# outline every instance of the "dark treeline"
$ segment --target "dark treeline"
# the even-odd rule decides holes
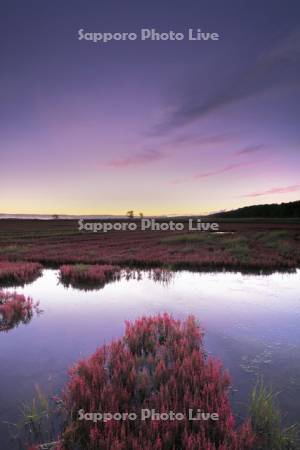
[[[246,207],[240,208],[235,210],[214,214],[214,217],[235,218],[300,218],[300,201],[296,201],[294,202],[285,203],[277,204],[267,204],[257,205]]]

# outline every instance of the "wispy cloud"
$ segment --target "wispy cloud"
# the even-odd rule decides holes
[[[192,177],[188,177],[176,179],[172,180],[171,184],[179,184],[188,182],[194,180],[200,179],[207,178],[223,174],[229,172],[253,166],[257,164],[256,162],[241,162],[239,163],[233,163],[222,167],[218,169],[206,172],[195,173]]]
[[[190,83],[186,88],[186,95],[182,95],[178,104],[169,109],[172,110],[162,122],[155,127],[155,133],[162,134],[173,129],[190,123],[197,119],[203,117],[207,114],[231,103],[253,96],[279,85],[284,85],[299,84],[300,54],[300,30],[296,30],[287,35],[266,52],[260,55],[249,68],[245,71],[244,75],[240,76],[236,79],[230,78],[222,89],[212,95],[207,99],[203,100],[202,89],[198,89],[199,94],[193,96],[189,95]],[[197,92],[196,88],[193,92]]]
[[[259,191],[243,195],[242,197],[256,197],[261,196],[278,194],[282,194],[300,191],[300,184],[296,185],[293,185],[289,186],[272,188],[264,191]]]
[[[167,156],[166,154],[158,150],[146,150],[124,158],[114,159],[106,163],[105,166],[110,168],[121,169],[126,168],[132,166],[139,166],[144,165],[161,160],[166,158]]]
[[[173,139],[168,141],[166,145],[171,147],[173,146],[177,146],[189,144],[197,145],[201,146],[210,145],[220,144],[224,143],[231,142],[236,138],[236,134],[228,132],[226,133],[222,133],[210,135],[195,135],[187,134],[178,136]]]
[[[247,162],[249,163],[233,163],[213,171],[205,172],[198,173],[193,176],[194,179],[205,178],[206,178],[222,174],[224,173],[233,171],[238,169],[247,167],[252,166],[257,163],[251,162]]]
[[[240,156],[255,153],[263,150],[266,147],[262,144],[257,144],[259,145],[249,146],[235,152],[234,154],[238,156]]]

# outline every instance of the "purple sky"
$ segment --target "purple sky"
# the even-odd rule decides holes
[[[131,209],[149,214],[197,214],[255,204],[298,200],[300,196],[300,8],[298,0],[285,2],[274,0],[256,1],[224,0],[120,1],[85,0],[77,1],[3,0],[1,4],[0,139],[0,213],[122,214]],[[164,33],[172,30],[185,33],[184,41],[116,41],[105,44],[78,40],[78,30],[83,28],[88,32],[131,32],[139,34],[141,28],[153,28]],[[218,41],[188,41],[187,34],[189,28],[221,34]]]

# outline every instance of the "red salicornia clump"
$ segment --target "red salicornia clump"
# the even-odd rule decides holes
[[[78,264],[74,265],[64,265],[60,267],[60,278],[63,283],[68,286],[81,287],[85,288],[94,287],[102,287],[108,282],[117,280],[120,276],[121,268],[118,266],[106,264],[102,265],[95,265]]]
[[[31,282],[41,275],[42,269],[42,265],[38,263],[24,262],[0,262],[0,283],[2,286],[6,285],[23,285],[27,283]]]
[[[89,359],[79,362],[71,371],[70,378],[64,397],[65,406],[70,418],[60,439],[60,448],[64,450],[74,449],[95,450],[139,450],[167,449],[190,450],[244,450],[252,448],[254,437],[248,422],[236,430],[235,423],[228,396],[229,378],[218,361],[206,358],[202,345],[202,333],[194,318],[190,317],[184,322],[177,321],[166,314],[162,316],[144,317],[132,324],[127,322],[124,337],[98,349]],[[136,420],[91,420],[92,414],[84,417],[90,420],[82,419],[82,415],[87,413],[132,413],[136,414]],[[157,413],[181,413],[184,417],[180,420],[141,420],[142,409],[153,409]],[[198,410],[205,413],[218,415],[218,420],[189,420],[189,409],[195,415]]]
[[[32,299],[28,297],[14,293],[8,293],[0,291],[0,331],[7,331],[17,326],[22,323],[25,324],[29,322],[32,319],[34,311],[38,311],[38,303],[34,303]]]

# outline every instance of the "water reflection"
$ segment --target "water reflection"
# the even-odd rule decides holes
[[[76,289],[84,291],[98,291],[103,288],[108,284],[124,279],[127,281],[132,280],[136,280],[140,281],[147,278],[155,282],[159,282],[165,285],[169,284],[172,279],[174,272],[167,269],[161,268],[150,269],[146,271],[134,268],[128,268],[122,269],[117,266],[109,266],[112,267],[117,267],[116,272],[110,277],[98,277],[100,279],[89,277],[89,275],[84,273],[85,267],[84,265],[79,265],[79,271],[82,270],[83,276],[80,277],[72,276],[67,277],[61,273],[65,267],[72,270],[72,266],[62,266],[59,273],[58,280],[66,288],[70,287]],[[105,266],[99,266],[100,270]]]
[[[134,276],[124,274],[118,282],[108,284],[101,290],[84,292],[76,289],[63,287],[58,280],[58,270],[45,270],[43,276],[30,285],[17,291],[39,301],[44,314],[31,321],[30,326],[17,328],[0,336],[1,369],[0,374],[0,420],[17,421],[19,403],[34,396],[34,386],[37,382],[45,391],[50,384],[52,390],[59,391],[66,381],[67,368],[80,358],[87,356],[95,351],[96,347],[124,334],[124,321],[134,319],[142,315],[161,313],[167,311],[177,318],[183,318],[192,313],[197,317],[205,332],[205,347],[208,352],[221,359],[230,372],[233,380],[233,406],[238,415],[245,413],[249,393],[258,375],[263,375],[266,382],[272,383],[274,389],[282,391],[279,397],[281,407],[288,420],[295,422],[300,416],[300,271],[290,274],[275,273],[267,276],[245,275],[238,273],[204,273],[176,272],[165,282],[155,282],[155,278],[146,271],[136,271]],[[0,448],[13,450],[13,446],[5,441]],[[1,424],[0,435],[5,436],[7,429]]]
[[[28,324],[32,320],[34,313],[39,313],[42,311],[39,310],[38,303],[34,303],[30,297],[27,298],[23,295],[19,295],[15,292],[0,292],[0,332],[7,332],[12,329],[22,324]]]

